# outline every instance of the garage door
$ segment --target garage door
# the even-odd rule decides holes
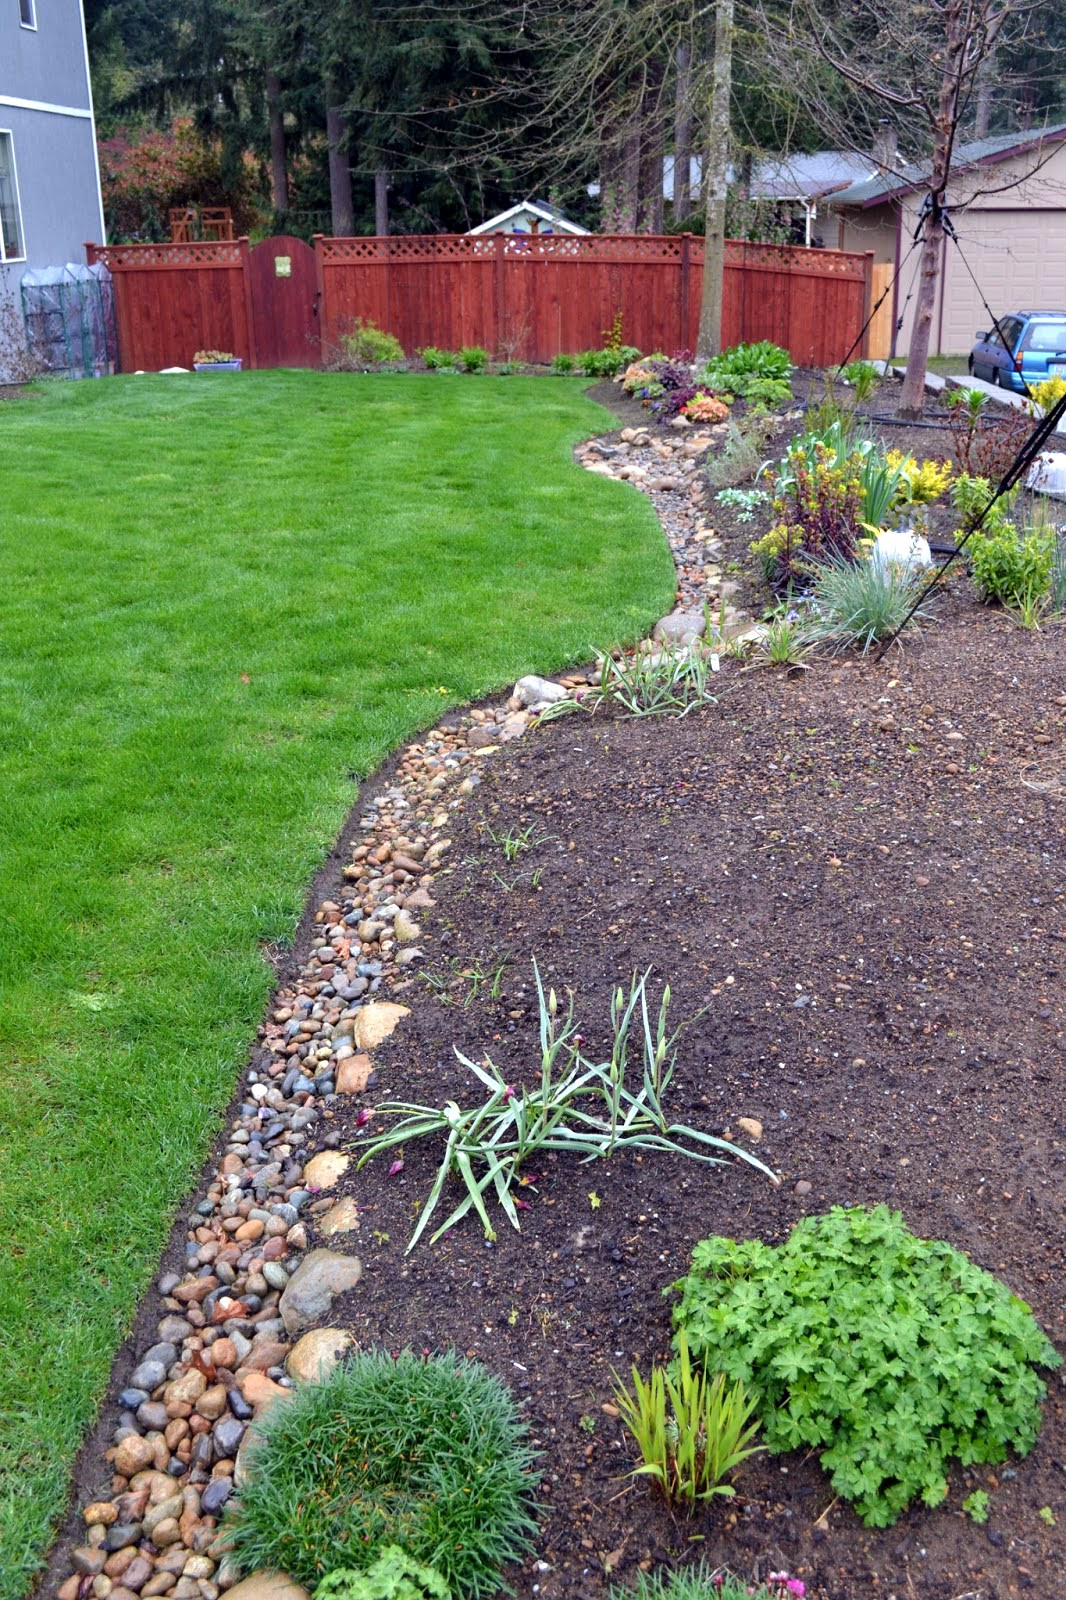
[[[962,251],[993,312],[999,317],[1019,308],[1066,309],[1066,210],[979,210],[955,212],[953,219]],[[989,320],[978,292],[967,273],[958,249],[949,242],[947,248],[944,304],[939,343],[941,354],[967,353],[977,330],[986,328]]]

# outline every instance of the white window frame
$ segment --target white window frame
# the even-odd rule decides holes
[[[0,128],[0,139],[7,138],[9,142],[12,183],[14,194],[15,212],[21,250],[21,254],[12,256],[6,254],[2,233],[0,231],[0,266],[14,262],[21,262],[27,259],[25,234],[18,183],[14,136],[12,130]]]
[[[19,0],[20,14],[20,26],[30,31],[37,31],[36,0]],[[24,4],[28,8],[31,20],[27,21],[23,19],[22,12]]]

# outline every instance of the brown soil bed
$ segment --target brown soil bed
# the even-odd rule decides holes
[[[799,1216],[840,1204],[890,1203],[924,1236],[948,1239],[1023,1295],[1060,1349],[1066,1340],[1063,1282],[1063,1065],[1066,926],[1063,633],[1025,634],[1001,615],[949,600],[941,624],[883,666],[827,663],[798,678],[765,671],[734,675],[720,704],[677,722],[578,717],[557,722],[495,756],[456,833],[450,874],[440,876],[427,971],[404,992],[414,1011],[380,1057],[370,1102],[387,1095],[436,1103],[471,1090],[453,1046],[529,1080],[539,1060],[531,962],[558,988],[573,987],[588,1049],[603,1042],[611,986],[646,968],[672,988],[677,1018],[699,1016],[684,1036],[673,1101],[678,1118],[720,1132],[745,1115],[765,1125],[759,1153],[785,1176],[778,1189],[744,1167],[707,1168],[653,1157],[592,1166],[546,1161],[520,1236],[504,1225],[492,1249],[474,1224],[405,1258],[403,1249],[434,1172],[433,1150],[409,1146],[403,1176],[388,1181],[382,1163],[344,1180],[362,1204],[366,1279],[347,1305],[358,1338],[391,1346],[458,1347],[489,1362],[528,1401],[534,1436],[545,1452],[542,1596],[596,1596],[642,1561],[681,1561],[695,1552],[748,1574],[784,1565],[832,1600],[884,1595],[1000,1600],[1019,1592],[1062,1595],[1061,1535],[1038,1517],[1044,1505],[1066,1517],[1066,1392],[1054,1377],[1037,1450],[1006,1468],[957,1474],[944,1508],[911,1511],[891,1530],[867,1530],[834,1496],[814,1459],[761,1457],[743,1469],[733,1504],[675,1520],[646,1487],[626,1485],[629,1450],[609,1404],[612,1372],[666,1353],[671,1326],[663,1291],[684,1272],[694,1243],[711,1233],[779,1240]],[[532,827],[541,841],[510,864],[488,834]],[[988,1527],[974,1526],[958,1507],[977,1485],[992,1495]],[[346,1139],[356,1134],[347,1110],[335,1125]]]

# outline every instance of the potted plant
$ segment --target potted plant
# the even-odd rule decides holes
[[[195,371],[240,371],[242,367],[242,358],[233,356],[232,352],[210,349],[196,351],[193,359]]]

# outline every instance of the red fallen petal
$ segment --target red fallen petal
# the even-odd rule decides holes
[[[516,1208],[520,1210],[532,1210],[532,1204],[521,1199],[515,1199],[514,1202]]]
[[[404,1160],[398,1159],[393,1162],[388,1170],[388,1176],[392,1177],[402,1172],[404,1168]]]

